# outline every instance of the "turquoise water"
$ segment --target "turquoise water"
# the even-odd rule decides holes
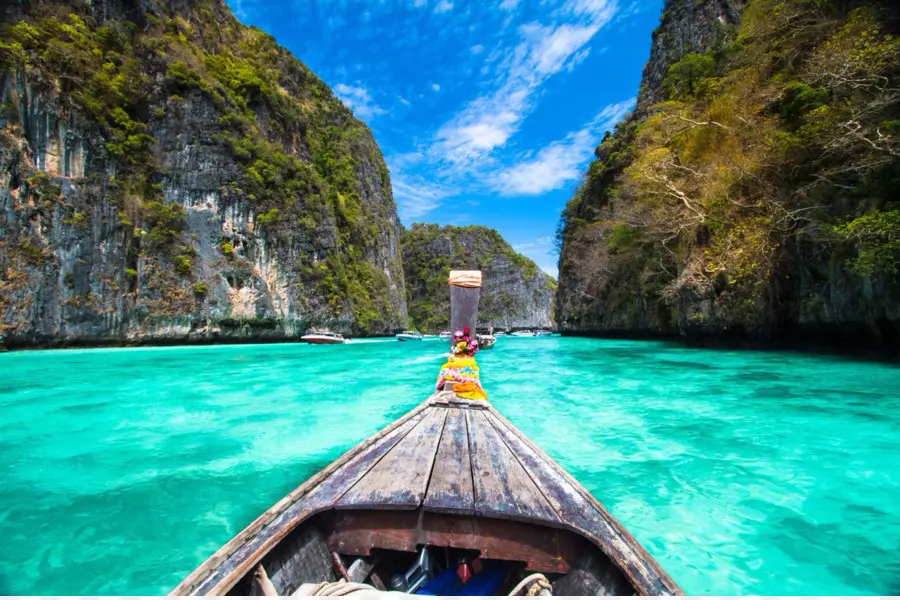
[[[789,353],[703,351],[657,343],[558,338],[501,338],[496,349],[479,354],[485,385],[496,407],[586,485],[638,538],[689,594],[900,594],[900,370],[895,366]],[[266,508],[348,448],[425,399],[440,367],[440,342],[408,343],[362,341],[341,346],[272,345],[29,352],[0,355],[0,594],[162,594]]]

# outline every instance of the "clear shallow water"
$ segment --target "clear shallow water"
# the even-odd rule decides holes
[[[690,594],[900,594],[900,370],[895,366],[789,353],[703,351],[657,343],[558,338],[506,338],[479,356],[485,385],[495,406],[593,492]],[[338,346],[273,345],[26,352],[0,356],[0,594],[165,594],[199,563],[273,503],[347,449],[425,399],[440,367],[442,343],[361,342]]]

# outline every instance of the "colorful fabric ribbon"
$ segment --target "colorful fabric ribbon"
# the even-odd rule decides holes
[[[473,357],[462,355],[451,355],[440,371],[436,387],[437,391],[441,391],[446,383],[453,383],[453,392],[464,399],[488,401],[487,395],[481,386],[479,368]]]

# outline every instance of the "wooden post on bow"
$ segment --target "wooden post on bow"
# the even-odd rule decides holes
[[[450,329],[452,334],[459,330],[469,328],[472,336],[476,336],[477,317],[482,275],[480,271],[451,271],[449,279],[450,288],[451,312]]]

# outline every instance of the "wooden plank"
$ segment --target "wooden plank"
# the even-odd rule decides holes
[[[432,407],[425,411],[422,420],[336,502],[334,507],[344,509],[376,508],[391,509],[413,509],[418,507],[424,498],[447,413],[447,408]]]
[[[560,518],[486,418],[489,413],[485,411],[466,411],[474,485],[476,515],[514,519],[554,525],[560,524]]]
[[[420,423],[428,409],[411,412],[406,418],[399,421],[348,452],[324,471],[325,478],[314,477],[298,489],[306,492],[287,506],[281,506],[293,493],[267,512],[279,511],[256,531],[249,527],[227,545],[231,550],[229,555],[201,578],[197,577],[194,589],[189,592],[180,586],[170,595],[221,595],[226,592],[247,572],[254,562],[258,562],[269,550],[290,533],[296,525],[315,513],[330,508],[335,500],[367,472],[383,456]]]
[[[474,514],[475,508],[473,482],[466,419],[467,410],[462,408],[449,410],[438,450],[432,475],[423,506],[430,510],[460,514]]]
[[[316,504],[331,506],[345,493],[370,472],[387,455],[397,446],[403,443],[407,436],[421,424],[428,411],[424,411],[377,442],[370,449],[355,456],[307,494],[307,500]]]
[[[612,515],[565,471],[493,409],[485,417],[534,480],[538,482],[548,501],[568,528],[581,534],[599,546],[604,553],[626,574],[638,591],[645,595],[683,595],[682,591],[643,548]]]

